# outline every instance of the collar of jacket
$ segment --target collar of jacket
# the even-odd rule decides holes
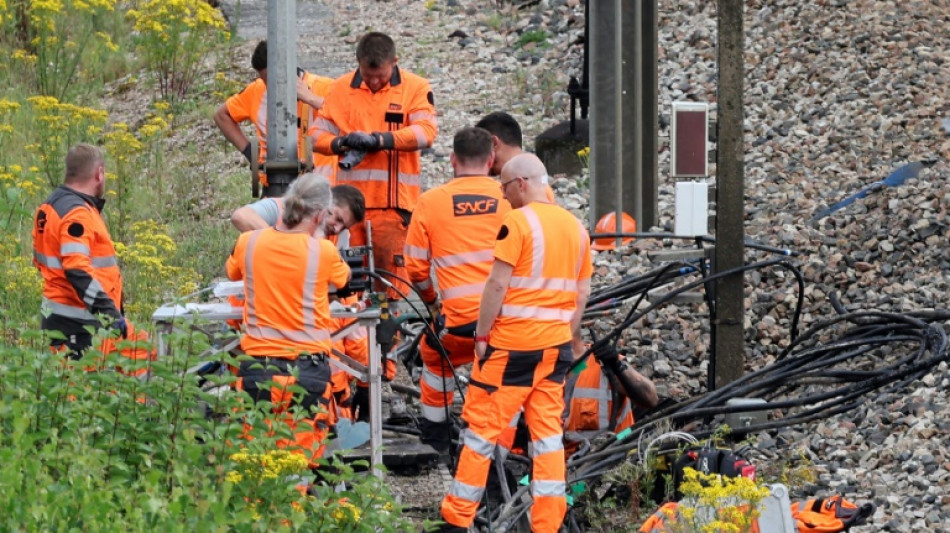
[[[86,202],[94,207],[101,213],[102,210],[106,202],[105,198],[100,198],[80,192],[65,185],[60,185],[60,188],[64,189],[69,192],[78,196]]]
[[[390,79],[389,86],[398,86],[401,82],[401,77],[398,65],[393,65],[393,72]],[[358,67],[355,72],[352,80],[350,85],[352,87],[350,88],[359,89],[363,81]]]

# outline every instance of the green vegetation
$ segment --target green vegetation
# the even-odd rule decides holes
[[[77,363],[51,352],[38,323],[42,281],[32,263],[32,215],[37,206],[62,180],[65,151],[79,141],[104,147],[108,180],[105,219],[113,236],[124,277],[126,314],[140,329],[151,330],[149,316],[159,305],[190,293],[221,275],[223,263],[237,236],[226,220],[229,212],[248,197],[245,172],[232,176],[220,171],[221,153],[210,153],[178,135],[207,126],[214,106],[241,87],[223,73],[207,73],[207,65],[226,64],[229,35],[222,17],[203,0],[0,0],[0,53],[9,58],[0,75],[0,227],[6,237],[0,241],[0,397],[0,529],[20,531],[400,531],[408,529],[384,484],[369,476],[358,476],[346,465],[334,464],[327,482],[303,494],[294,487],[314,478],[297,456],[277,450],[275,441],[288,435],[266,405],[255,405],[242,393],[228,391],[231,375],[203,383],[183,370],[194,366],[210,341],[198,330],[169,336],[170,351],[158,359],[134,361],[93,352]],[[138,90],[152,97],[126,111],[106,95],[126,100]],[[139,380],[126,374],[147,366],[151,379]],[[209,384],[226,389],[222,396],[206,392]],[[338,494],[331,488],[346,480],[348,488]]]
[[[519,48],[523,48],[530,43],[535,43],[541,47],[551,46],[547,41],[548,36],[546,31],[542,29],[534,30],[526,31],[520,35],[515,46]]]

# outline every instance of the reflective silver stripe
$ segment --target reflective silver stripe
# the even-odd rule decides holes
[[[508,425],[508,427],[517,427],[519,421],[521,417],[521,411],[517,412],[510,421]]]
[[[441,289],[443,300],[448,300],[475,295],[480,295],[484,290],[485,282],[479,282],[481,283],[469,284],[451,288]]]
[[[93,267],[98,268],[105,268],[110,267],[117,266],[117,260],[115,256],[104,256],[102,257],[95,257],[91,258],[91,263]]]
[[[437,268],[447,268],[492,261],[494,257],[494,252],[490,249],[486,249],[443,256],[433,258],[432,261]]]
[[[420,404],[422,415],[428,420],[434,422],[443,422],[447,419],[446,417],[445,406],[430,406],[423,403]]]
[[[89,284],[83,296],[83,300],[89,307],[93,306],[98,295],[102,294],[107,297],[103,288],[99,281],[93,278]]]
[[[456,387],[455,382],[452,376],[446,376],[445,379],[431,371],[427,367],[423,369],[422,375],[422,379],[427,385],[436,390],[441,392],[450,391],[454,391]]]
[[[319,165],[315,166],[312,172],[316,174],[321,177],[329,178],[333,176],[335,164],[333,165]]]
[[[79,254],[87,256],[91,255],[89,247],[84,244],[80,243],[68,243],[61,245],[60,254],[62,256],[69,254]]]
[[[35,261],[40,264],[48,268],[62,269],[63,267],[61,262],[57,257],[49,256],[39,253],[34,250],[33,255]]]
[[[385,182],[389,181],[389,171],[384,169],[353,169],[348,171],[344,170],[339,171],[337,180],[340,182],[346,182],[350,181],[354,182],[377,181]]]
[[[409,114],[409,122],[415,122],[427,120],[435,123],[436,119],[435,115],[429,112],[425,111],[419,111]]]
[[[799,503],[799,511],[804,511],[807,509],[808,505],[808,501],[803,501]]]
[[[419,187],[421,183],[421,178],[419,174],[412,174],[399,172],[397,179],[399,184],[414,187]]]
[[[246,322],[247,326],[252,326],[257,325],[258,321],[256,310],[255,284],[252,257],[253,252],[256,245],[256,241],[263,230],[257,230],[252,232],[249,237],[247,246],[245,250],[245,282],[246,298],[245,300],[247,312]]]
[[[609,419],[610,407],[609,402],[612,398],[609,380],[602,370],[599,373],[599,384],[598,388],[582,387],[575,387],[573,397],[575,399],[592,399],[598,401],[598,429],[601,431],[608,431],[613,429],[609,427]]]
[[[418,148],[428,148],[430,145],[429,140],[425,132],[424,128],[418,125],[410,125],[409,128],[411,130],[415,133],[417,145]]]
[[[322,117],[318,117],[314,124],[318,131],[326,132],[336,136],[340,135],[340,130],[333,122]]]
[[[495,445],[485,440],[471,431],[469,428],[463,431],[462,441],[464,445],[470,449],[475,453],[482,456],[487,459],[490,459]]]
[[[566,494],[566,483],[563,481],[541,480],[533,480],[531,483],[531,492],[533,497],[543,496],[548,497],[564,497]]]
[[[320,260],[320,247],[319,240],[311,237],[307,241],[307,260],[302,291],[302,304],[301,329],[308,334],[317,334],[316,321],[316,296],[317,276]],[[323,330],[319,331],[324,334],[329,338],[329,332]]]
[[[575,311],[570,310],[529,306],[503,305],[501,309],[500,315],[506,317],[570,322]]]
[[[530,204],[521,209],[532,232],[532,277],[537,278],[543,277],[543,270],[545,254],[545,249],[544,232],[536,212],[532,209]]]
[[[431,279],[425,279],[426,280],[412,282],[420,291],[431,289],[433,285]]]
[[[367,338],[368,334],[366,327],[360,327],[355,329],[346,335],[345,339],[357,341]]]
[[[559,432],[558,434],[549,436],[539,440],[535,440],[529,443],[529,456],[534,458],[544,454],[555,452],[563,449],[563,435]]]
[[[480,502],[484,493],[485,489],[484,487],[477,487],[460,482],[456,478],[453,483],[449,491],[449,494],[458,498],[477,503]]]
[[[568,291],[577,292],[577,281],[572,279],[556,278],[512,277],[510,281],[509,286],[513,288],[540,290],[547,290]]]
[[[41,303],[41,311],[44,315],[53,314],[78,320],[94,321],[97,318],[85,308],[81,308],[68,305],[53,301],[43,296]]]
[[[315,327],[308,327],[301,330],[286,330],[278,329],[266,326],[254,325],[247,325],[246,330],[247,334],[259,339],[280,340],[288,340],[299,343],[307,343],[312,342],[327,341],[331,339],[331,335],[328,331],[319,329]]]
[[[264,156],[266,152],[267,124],[267,91],[266,88],[262,95],[261,102],[258,111],[256,124],[255,124],[260,133],[259,137],[260,155]]]
[[[404,256],[411,257],[421,259],[430,259],[430,253],[429,249],[405,244],[404,247]]]

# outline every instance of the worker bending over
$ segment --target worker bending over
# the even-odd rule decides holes
[[[99,148],[88,144],[77,144],[66,154],[64,183],[52,192],[35,213],[33,231],[33,261],[42,276],[44,284],[41,308],[41,328],[46,332],[59,331],[65,338],[52,338],[49,343],[54,350],[67,352],[70,357],[79,360],[92,345],[93,336],[86,328],[110,330],[120,337],[138,341],[147,340],[147,334],[134,328],[123,315],[123,282],[111,236],[101,215],[105,202],[106,173],[103,153]],[[132,347],[121,350],[123,357],[140,360],[153,356],[148,349]],[[105,339],[99,347],[103,354],[116,350],[113,339]],[[144,374],[142,369],[134,375]]]
[[[567,451],[571,453],[576,450],[580,441],[570,440],[574,436],[590,440],[605,432],[618,433],[634,425],[635,419],[630,402],[644,410],[655,408],[659,401],[655,386],[650,380],[629,366],[612,345],[608,344],[595,350],[577,370],[568,376],[565,395],[567,406],[565,425]]]
[[[472,363],[474,351],[473,336],[482,292],[492,266],[494,243],[503,218],[512,209],[500,190],[496,181],[487,175],[493,159],[490,133],[480,128],[465,128],[456,133],[450,158],[454,176],[451,181],[422,194],[410,224],[405,248],[406,266],[409,278],[419,291],[432,316],[441,316],[441,320],[432,321],[438,338],[427,332],[419,347],[424,367],[420,383],[423,420],[420,424],[421,440],[444,453],[449,452],[452,424],[446,412],[452,403],[456,386],[453,368]],[[438,298],[430,272],[433,266],[441,300]]]
[[[466,531],[473,521],[483,495],[490,463],[498,438],[521,407],[529,430],[532,465],[531,492],[533,500],[531,519],[533,532],[558,532],[566,512],[565,467],[561,418],[564,408],[564,381],[576,351],[584,349],[580,337],[580,320],[590,292],[591,261],[589,236],[580,222],[567,211],[548,202],[545,191],[547,172],[537,156],[525,153],[512,158],[502,169],[501,188],[514,209],[506,216],[496,238],[493,267],[483,292],[475,335],[475,360],[462,416],[468,426],[462,437],[463,445],[454,482],[442,503],[443,531]]]
[[[318,237],[331,199],[329,181],[310,174],[295,180],[286,193],[282,218],[276,227],[242,233],[225,267],[231,280],[243,280],[245,296],[243,316],[245,327],[240,346],[253,360],[240,363],[238,385],[256,401],[271,401],[277,412],[282,413],[295,436],[294,442],[278,442],[306,455],[312,467],[323,452],[322,441],[335,421],[330,385],[331,371],[327,359],[331,347],[330,316],[328,294],[330,285],[342,288],[349,280],[350,270],[332,243]],[[291,410],[297,410],[305,418],[298,427]],[[295,397],[289,388],[294,385],[302,386],[304,393]]]

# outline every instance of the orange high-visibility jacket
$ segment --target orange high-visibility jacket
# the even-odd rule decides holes
[[[331,144],[335,138],[355,131],[383,133],[384,149],[367,155],[360,164],[347,171],[339,170],[335,183],[355,185],[363,192],[367,208],[396,208],[412,211],[419,197],[421,175],[420,150],[432,146],[438,131],[433,95],[428,80],[395,66],[389,85],[374,94],[363,81],[358,70],[334,80],[310,133],[315,140],[316,151],[330,156],[334,153]]]
[[[293,358],[302,353],[330,353],[331,346],[330,333],[331,321],[328,297],[329,284],[340,287],[348,281],[350,270],[330,241],[315,238],[303,233],[282,232],[272,228],[241,233],[233,252],[226,262],[227,275],[233,280],[243,279],[245,284],[244,316],[245,332],[240,345],[248,355]]]
[[[267,87],[263,80],[259,78],[247,86],[239,93],[227,99],[225,103],[229,114],[234,121],[239,123],[249,121],[254,125],[260,148],[259,153],[259,162],[262,166],[266,160],[267,146]],[[298,101],[297,105],[298,135],[298,159],[303,160],[305,156],[305,138],[315,119],[316,111],[308,105]],[[304,76],[304,81],[313,93],[318,96],[325,97],[333,79],[322,77],[306,72]],[[313,153],[314,167],[322,167],[335,168],[337,158],[333,155],[329,156]],[[332,180],[333,174],[327,176]]]
[[[569,413],[565,426],[566,430],[578,433],[586,438],[591,439],[606,431],[617,433],[633,425],[634,419],[628,398],[623,394],[618,394],[623,404],[614,424],[610,425],[614,407],[612,386],[599,361],[593,357],[588,357],[585,367],[579,374],[569,375],[567,389],[571,393],[567,396]]]
[[[486,176],[473,177],[458,177],[443,185],[425,192],[420,198],[410,223],[404,253],[409,280],[421,291],[425,303],[431,303],[437,298],[430,275],[430,269],[433,264],[442,300],[442,312],[449,328],[477,322],[480,299],[493,262],[495,239],[504,217],[511,209],[509,202],[503,197],[496,180]]]
[[[491,345],[497,348],[515,350],[531,350],[554,346],[569,342],[572,338],[570,323],[576,308],[579,281],[590,278],[592,271],[589,236],[585,228],[570,212],[556,205],[537,202],[533,202],[523,207],[512,211],[506,216],[497,236],[494,253],[496,259],[515,266],[499,315],[490,331]]]
[[[85,325],[99,325],[96,315],[102,314],[117,320],[121,316],[122,300],[122,280],[110,234],[100,214],[104,200],[81,193],[64,185],[57,188],[38,209],[35,215],[32,233],[34,246],[33,260],[44,280],[42,305],[44,329],[58,330],[66,334],[83,333]]]

